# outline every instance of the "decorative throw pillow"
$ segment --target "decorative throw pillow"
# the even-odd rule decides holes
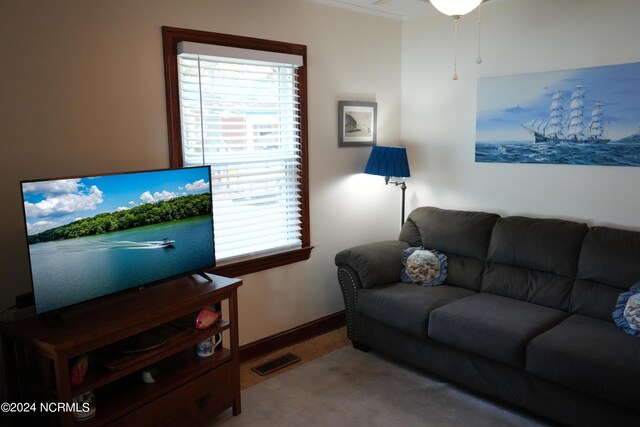
[[[406,283],[413,283],[425,286],[434,286],[442,284],[446,278],[447,274],[447,256],[436,250],[428,250],[422,247],[411,247],[403,251],[402,258],[403,267],[401,275],[401,280]]]
[[[615,322],[625,332],[632,335],[640,336],[640,282],[632,286],[629,291],[620,294],[617,301],[615,308],[612,314]]]

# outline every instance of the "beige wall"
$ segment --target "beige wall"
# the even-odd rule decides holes
[[[640,27],[637,23],[640,12],[640,3],[636,0],[512,0],[503,2],[490,2],[483,6],[482,65],[476,65],[476,14],[463,18],[460,27],[458,64],[459,81],[452,81],[453,52],[451,20],[444,15],[407,22],[403,27],[402,56],[402,141],[411,153],[412,178],[408,197],[412,207],[429,204],[443,207],[488,210],[504,214],[519,214],[582,219],[594,224],[610,224],[635,229],[640,228],[640,199],[638,195],[640,167],[586,166],[474,163],[475,139],[476,84],[479,77],[507,75],[635,62],[640,61]]]
[[[29,290],[27,250],[24,241],[19,186],[20,180],[168,167],[168,157],[161,36],[162,25],[242,35],[306,44],[308,51],[311,224],[313,251],[310,261],[246,276],[240,295],[241,343],[251,342],[343,309],[333,261],[336,252],[352,244],[398,236],[399,194],[372,177],[360,175],[370,150],[366,148],[337,148],[337,101],[342,99],[378,101],[380,145],[398,145],[400,133],[400,23],[297,0],[59,0],[1,0],[0,5],[0,39],[4,42],[0,75],[0,128],[2,132],[0,180],[1,213],[0,244],[0,310],[12,305],[15,295]],[[385,208],[391,202],[396,209]]]

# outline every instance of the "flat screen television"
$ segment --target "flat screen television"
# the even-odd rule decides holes
[[[32,282],[37,314],[45,313],[125,290],[146,285],[182,275],[200,272],[215,267],[215,257],[210,176],[210,166],[195,167],[21,182],[22,195]]]

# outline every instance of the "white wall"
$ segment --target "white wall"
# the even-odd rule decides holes
[[[251,342],[341,310],[343,305],[333,262],[334,253],[353,244],[397,237],[400,195],[375,178],[360,174],[370,153],[368,148],[337,148],[337,103],[338,99],[378,101],[379,144],[397,146],[400,135],[400,23],[297,0],[60,0],[5,0],[0,3],[0,39],[4,41],[0,75],[0,128],[2,132],[0,180],[0,197],[3,202],[0,219],[0,310],[12,305],[15,295],[29,290],[28,263],[18,184],[20,180],[168,167],[168,157],[161,34],[162,25],[242,35],[308,45],[311,236],[314,249],[309,261],[246,276],[240,292],[240,343]]]
[[[478,77],[508,75],[635,62],[640,61],[640,27],[637,22],[640,15],[640,2],[636,0],[511,0],[507,2],[491,2],[483,5],[482,64],[476,65],[477,15],[472,14],[463,18],[460,25],[457,81],[452,81],[453,59],[452,27],[451,18],[441,16],[416,20],[403,24],[402,57],[402,140],[411,156],[412,177],[409,183],[408,199],[411,206],[432,205],[448,208],[487,210],[499,213],[581,219],[593,224],[607,224],[636,229],[640,227],[640,199],[638,195],[640,168],[589,166],[474,163],[475,137],[476,84]]]

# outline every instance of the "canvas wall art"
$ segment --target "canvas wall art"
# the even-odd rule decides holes
[[[478,80],[475,158],[477,162],[563,164],[621,166],[640,166],[640,63],[626,64],[509,76],[482,78]]]

